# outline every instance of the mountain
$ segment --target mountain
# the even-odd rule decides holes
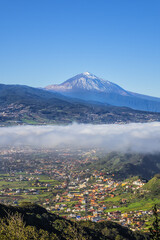
[[[105,81],[88,72],[84,72],[86,73],[81,73],[59,85],[52,85],[45,88],[47,89],[51,89],[57,91],[61,90],[62,92],[66,92],[71,90],[74,91],[87,90],[92,91],[109,92],[107,93],[113,92],[118,93],[123,95],[127,95],[127,92],[117,85],[108,81]]]
[[[0,126],[16,125],[23,124],[68,124],[73,122],[82,123],[92,123],[96,124],[109,123],[120,123],[141,122],[160,121],[160,113],[154,113],[138,111],[123,107],[118,107],[109,105],[105,105],[101,103],[95,102],[91,102],[77,99],[62,95],[61,93],[47,91],[43,89],[33,88],[28,86],[16,85],[8,85],[0,84]]]
[[[50,85],[44,88],[47,90],[58,92],[66,96],[77,98],[87,101],[94,101],[115,106],[128,107],[137,110],[156,112],[160,112],[160,98],[152,97],[135,93],[130,92],[125,90],[116,84],[109,81],[106,81],[88,72],[86,72],[77,75],[69,79],[63,83],[58,85]]]

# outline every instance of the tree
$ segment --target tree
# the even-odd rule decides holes
[[[156,240],[160,240],[160,220],[158,215],[156,203],[153,208],[153,212],[154,220],[152,224],[152,225],[151,229],[150,227],[151,239]]]
[[[28,239],[37,240],[47,240],[51,239],[53,240],[57,240],[58,238],[53,234],[50,235],[47,231],[41,230],[43,229],[38,230],[34,227],[30,226],[26,226],[26,225],[23,221],[23,217],[21,216],[22,215],[17,213],[13,215],[9,214],[8,217],[0,220],[0,240],[30,240]]]

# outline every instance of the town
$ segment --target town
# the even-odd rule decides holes
[[[87,169],[88,162],[94,162],[98,161],[98,156],[101,150],[99,149],[81,149],[61,148],[54,149],[38,148],[29,146],[21,147],[23,146],[12,147],[7,146],[0,149],[0,203],[17,206],[24,202],[34,202],[46,208],[47,210],[69,219],[73,219],[77,221],[84,220],[90,220],[95,222],[108,220],[117,222],[134,230],[147,230],[152,216],[152,204],[145,205],[145,200],[137,202],[137,198],[142,199],[149,191],[144,188],[148,180],[136,177],[128,179],[120,180],[115,179],[114,172],[107,172],[103,169]]]

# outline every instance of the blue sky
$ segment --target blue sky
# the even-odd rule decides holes
[[[60,83],[77,74],[83,72],[88,71],[98,76],[115,83],[128,90],[149,95],[160,97],[160,0],[13,0],[0,0],[0,83],[11,84],[23,84],[38,87],[43,87],[50,84]]]

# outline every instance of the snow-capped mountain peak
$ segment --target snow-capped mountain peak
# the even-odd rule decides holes
[[[93,79],[98,78],[96,76],[89,72],[85,72],[81,74],[85,76],[84,77],[90,78]]]
[[[85,101],[91,101],[108,104],[116,106],[123,106],[130,107],[134,109],[140,110],[160,112],[160,99],[159,99],[130,92],[125,90],[116,84],[113,83],[109,81],[104,80],[89,72],[84,72],[82,73],[77,75],[58,85],[59,84],[47,86],[45,89],[51,91],[57,92],[62,94],[62,95],[71,97],[72,98],[78,98]]]
[[[85,72],[80,74],[79,74],[69,79],[61,84],[57,85],[51,85],[46,87],[47,90],[52,90],[60,92],[78,91],[87,91],[106,92],[106,93],[115,92],[119,93],[126,96],[127,92],[119,86],[115,84],[97,77],[97,76],[89,72]]]
[[[83,74],[87,76],[93,75],[89,72],[84,72]]]

